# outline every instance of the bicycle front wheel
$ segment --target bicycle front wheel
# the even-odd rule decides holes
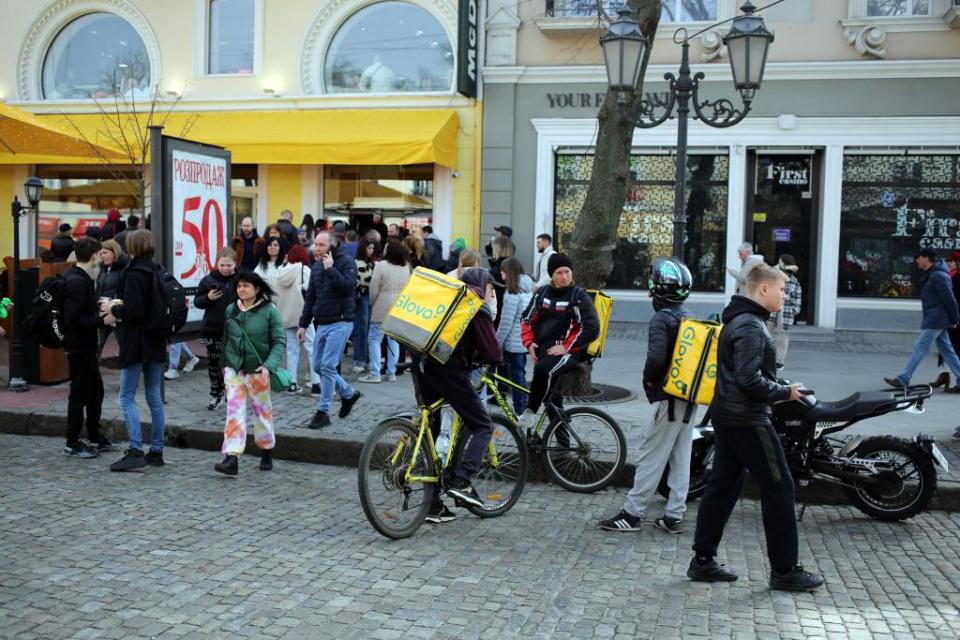
[[[377,531],[388,538],[400,539],[412,536],[422,524],[428,514],[437,483],[406,479],[412,465],[413,475],[423,477],[435,477],[437,473],[426,442],[422,443],[415,461],[412,456],[418,432],[414,422],[401,418],[393,418],[380,423],[367,439],[360,455],[358,475],[358,487],[361,504],[368,520]]]
[[[590,407],[575,407],[566,411],[566,419],[555,418],[547,428],[544,437],[543,465],[554,481],[566,490],[581,493],[592,493],[607,487],[624,467],[627,447],[624,434],[614,419],[600,410]]]
[[[515,427],[504,415],[491,415],[494,429],[489,446],[478,473],[472,478],[472,484],[484,502],[484,507],[467,506],[470,512],[482,518],[498,517],[511,509],[519,499],[525,486],[529,469],[528,451],[524,440]]]

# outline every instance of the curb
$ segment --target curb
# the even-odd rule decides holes
[[[335,438],[309,437],[285,431],[274,449],[274,459],[317,464],[357,467],[363,443]],[[23,413],[0,410],[0,433],[54,437],[62,437],[66,428],[66,417],[40,413]],[[166,442],[167,446],[219,452],[222,442],[222,434],[218,431],[207,430],[167,423]],[[840,487],[821,482],[797,491],[797,505],[849,505],[849,501]],[[951,512],[960,512],[960,484],[951,483],[947,486],[940,484],[929,509]],[[102,423],[105,433],[117,440],[125,440],[126,432],[122,418]],[[629,463],[614,480],[613,486],[627,488],[632,486],[636,467]],[[537,460],[533,460],[529,480],[547,483],[548,477]],[[743,497],[760,500],[760,491],[748,476],[744,486]],[[252,434],[248,439],[248,448],[255,450]],[[142,422],[142,428],[148,433],[149,422]]]

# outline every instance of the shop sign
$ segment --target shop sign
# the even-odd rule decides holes
[[[606,98],[607,92],[555,92],[546,94],[549,108],[553,109],[580,108],[598,108],[602,106]],[[644,99],[654,105],[661,106],[668,103],[669,94],[665,92],[656,93],[652,92],[647,92]]]
[[[774,160],[767,167],[767,180],[772,182],[773,192],[788,192],[799,191],[806,192],[810,190],[810,163],[808,159],[798,161],[794,160]]]
[[[466,97],[473,98],[477,97],[478,55],[479,33],[478,29],[479,11],[478,4],[479,0],[459,0],[458,29],[458,60],[457,91]]]
[[[776,228],[772,230],[772,238],[774,242],[791,242],[791,228]]]

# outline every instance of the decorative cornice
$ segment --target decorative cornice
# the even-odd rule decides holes
[[[876,26],[867,26],[859,28],[844,28],[844,36],[848,43],[853,46],[859,55],[864,56],[870,55],[881,59],[886,58],[887,52],[883,45],[886,40],[886,32],[882,27]]]
[[[58,0],[45,7],[33,22],[20,48],[17,65],[17,87],[19,100],[39,100],[43,98],[41,77],[43,60],[50,45],[62,28],[77,18],[89,13],[100,12],[111,13],[127,21],[137,32],[143,42],[150,61],[151,84],[155,85],[162,80],[160,48],[156,37],[146,17],[127,0]]]

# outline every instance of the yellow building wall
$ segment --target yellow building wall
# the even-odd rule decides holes
[[[288,209],[295,213],[295,220],[299,220],[302,214],[302,165],[269,165],[267,172],[267,198],[268,204],[267,219],[272,222],[277,220],[281,211]]]
[[[16,192],[14,181],[15,167],[11,165],[0,166],[0,264],[2,264],[2,258],[13,254],[13,222],[10,213],[10,204]],[[21,220],[21,232],[25,231],[23,226],[24,220]]]
[[[453,168],[460,176],[453,179],[453,207],[451,240],[463,236],[467,247],[477,248],[479,241],[480,181],[481,173],[480,168],[482,108],[480,101],[476,101],[475,105],[457,109],[459,131],[457,138],[457,166]]]

